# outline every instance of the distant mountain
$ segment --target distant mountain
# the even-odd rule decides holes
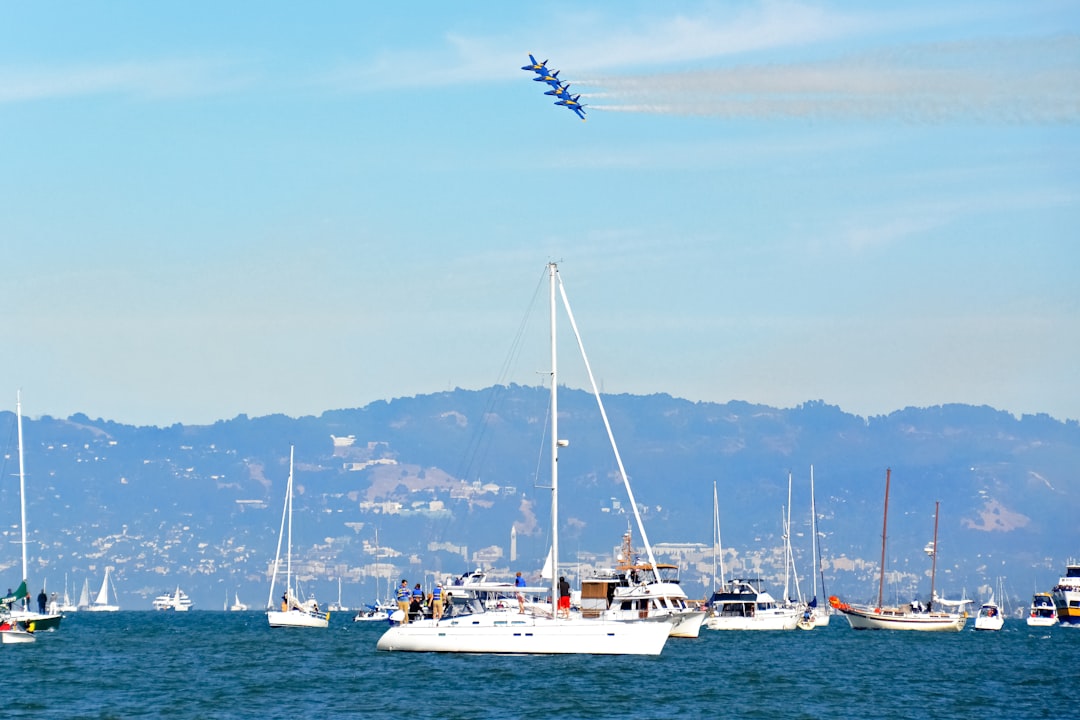
[[[235,589],[248,603],[261,607],[277,542],[290,444],[296,445],[295,567],[320,600],[335,599],[340,576],[346,604],[372,600],[391,578],[424,581],[482,564],[499,573],[537,573],[549,544],[548,393],[544,388],[510,385],[478,391],[457,390],[325,412],[320,417],[238,417],[205,426],[135,427],[87,417],[24,419],[31,590],[63,590],[65,575],[73,591],[87,578],[94,587],[110,565],[125,609],[149,608],[153,596],[178,584],[204,609],[217,609]],[[665,396],[608,395],[603,400],[651,542],[682,567],[689,595],[703,595],[712,583],[713,482],[717,483],[725,566],[766,576],[782,588],[781,526],[791,472],[793,536],[802,586],[810,584],[809,473],[813,464],[827,588],[863,598],[876,594],[885,470],[892,467],[887,563],[893,593],[925,593],[935,500],[941,502],[938,587],[949,596],[974,595],[1003,575],[1007,591],[1021,597],[1053,584],[1068,558],[1080,555],[1080,426],[1043,415],[1018,417],[991,408],[960,405],[904,409],[885,416],[861,418],[819,401],[784,410],[742,402],[698,403]],[[560,436],[570,442],[560,455],[561,560],[573,567],[607,563],[633,518],[594,397],[580,390],[560,390]],[[20,581],[18,471],[14,413],[0,413],[4,449],[0,501],[4,555],[0,557],[0,584]],[[511,529],[516,527],[517,561],[510,563]]]

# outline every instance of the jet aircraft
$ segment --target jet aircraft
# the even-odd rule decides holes
[[[534,56],[531,54],[529,55],[530,61],[530,65],[522,66],[521,70],[533,71],[539,74],[547,74],[547,69],[546,67],[547,59],[542,62],[537,62]]]
[[[574,111],[583,121],[585,120],[584,105],[579,102],[580,94],[572,97],[567,96],[566,98],[555,102],[556,105],[560,105],[566,107],[570,110]]]
[[[533,78],[534,81],[540,82],[544,82],[550,85],[554,88],[558,86],[561,82],[558,78],[559,71],[538,73],[538,76]]]
[[[529,54],[530,65],[522,66],[522,70],[531,71],[535,73],[534,81],[543,82],[551,86],[551,90],[545,92],[545,95],[552,96],[559,98],[555,104],[564,106],[576,113],[581,119],[585,120],[584,106],[579,102],[580,94],[571,97],[569,90],[569,84],[558,79],[559,71],[551,71],[545,64],[549,61],[538,62],[533,54]]]
[[[569,83],[564,84],[560,84],[553,89],[545,92],[545,95],[552,96],[556,96],[560,98],[564,98],[569,97]]]

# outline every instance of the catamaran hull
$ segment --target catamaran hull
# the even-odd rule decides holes
[[[314,615],[298,611],[268,611],[267,614],[269,626],[273,628],[280,627],[297,627],[324,628],[328,627],[329,617],[329,613],[317,615]]]
[[[966,623],[966,614],[950,615],[941,613],[923,614],[893,614],[877,613],[872,610],[848,609],[838,608],[847,619],[851,628],[857,630],[906,630],[930,632],[962,631]]]
[[[664,622],[609,622],[597,620],[579,620],[563,621],[541,618],[510,619],[509,613],[496,613],[501,617],[469,616],[436,622],[426,620],[390,627],[379,639],[376,649],[388,651],[505,654],[534,654],[659,655],[670,633],[669,624]]]

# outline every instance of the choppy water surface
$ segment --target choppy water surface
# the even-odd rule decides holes
[[[1011,619],[1001,632],[936,633],[851,631],[843,619],[834,617],[830,627],[807,632],[720,632],[704,630],[698,640],[670,640],[660,657],[528,657],[440,655],[377,652],[374,645],[384,626],[351,622],[351,615],[335,615],[328,630],[270,630],[262,613],[193,612],[185,614],[138,612],[70,615],[57,633],[43,633],[35,644],[0,647],[8,681],[2,704],[4,718],[279,718],[400,717],[419,711],[426,718],[701,718],[706,717],[775,718],[1042,718],[1071,716],[1076,709],[1075,682],[1080,673],[1080,628],[1035,629]]]

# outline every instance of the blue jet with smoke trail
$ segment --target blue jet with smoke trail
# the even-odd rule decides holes
[[[533,78],[534,81],[547,83],[552,89],[545,92],[545,95],[558,97],[555,104],[564,106],[576,113],[583,121],[585,120],[584,105],[579,102],[580,94],[572,97],[569,92],[569,83],[565,83],[558,78],[559,71],[552,71],[546,66],[547,60],[538,63],[534,55],[529,54],[530,64],[522,66],[522,70],[535,72],[537,76]]]

